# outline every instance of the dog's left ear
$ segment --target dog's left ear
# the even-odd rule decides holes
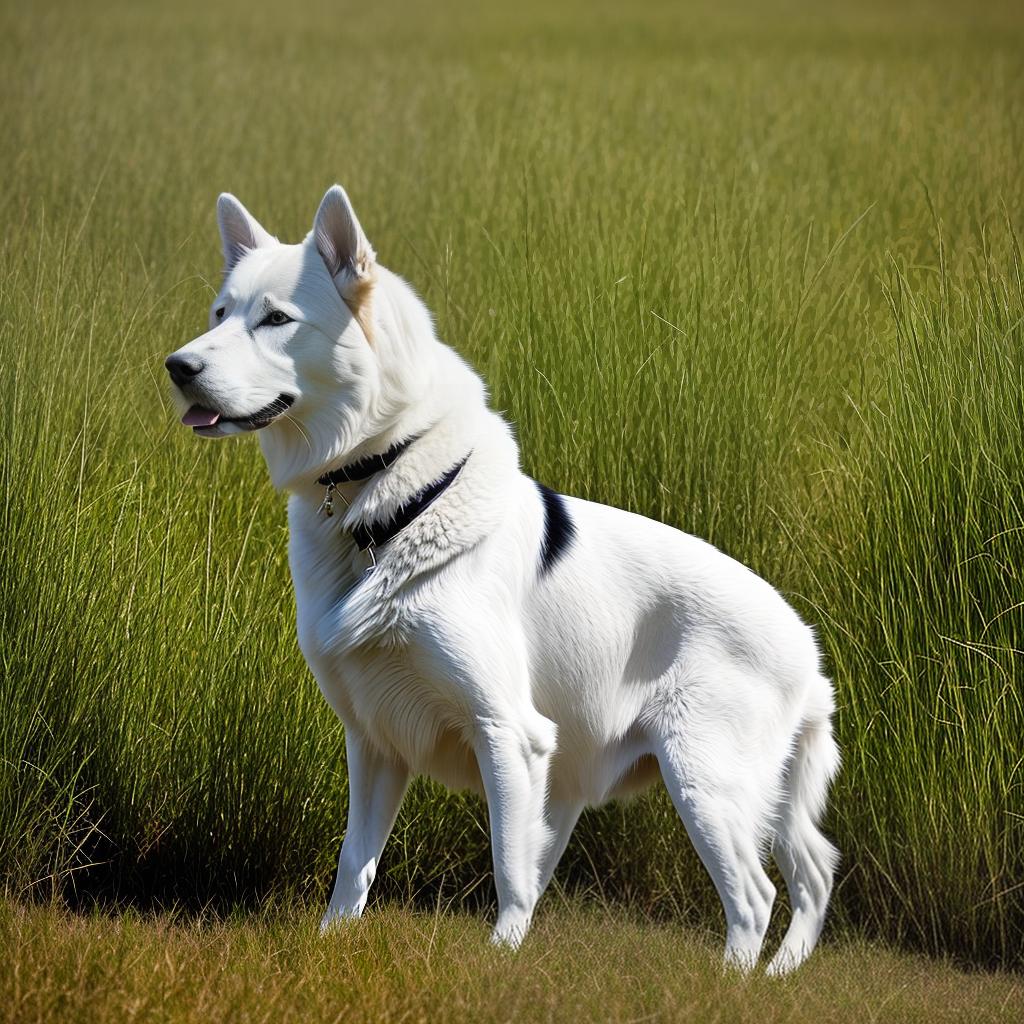
[[[376,256],[361,227],[346,193],[339,185],[334,185],[324,195],[315,218],[313,232],[316,247],[341,295],[361,324],[369,338],[368,300],[375,278],[374,272]]]

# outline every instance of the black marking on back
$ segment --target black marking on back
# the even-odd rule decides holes
[[[564,496],[553,491],[544,485],[535,481],[543,503],[544,511],[544,530],[541,554],[541,573],[547,573],[568,550],[577,534],[576,527],[569,512]]]

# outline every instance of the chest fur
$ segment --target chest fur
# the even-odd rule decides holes
[[[368,560],[347,537],[316,522],[311,530],[305,521],[291,533],[290,556],[296,599],[298,636],[301,649],[327,701],[348,728],[356,728],[380,750],[403,761],[413,772],[426,774],[453,788],[479,789],[479,774],[470,744],[470,718],[462,698],[449,681],[425,670],[416,650],[417,614],[414,605],[382,565],[367,575]]]

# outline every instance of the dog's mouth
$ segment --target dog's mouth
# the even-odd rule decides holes
[[[214,410],[198,405],[192,405],[183,416],[181,422],[198,433],[208,430],[215,430],[219,424],[230,423],[250,432],[264,428],[286,412],[294,402],[294,397],[283,393],[265,406],[250,414],[239,417],[227,417]]]

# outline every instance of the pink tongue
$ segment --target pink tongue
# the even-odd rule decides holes
[[[202,407],[198,405],[192,405],[184,415],[181,420],[182,424],[189,426],[212,426],[216,424],[220,417],[219,413]]]

